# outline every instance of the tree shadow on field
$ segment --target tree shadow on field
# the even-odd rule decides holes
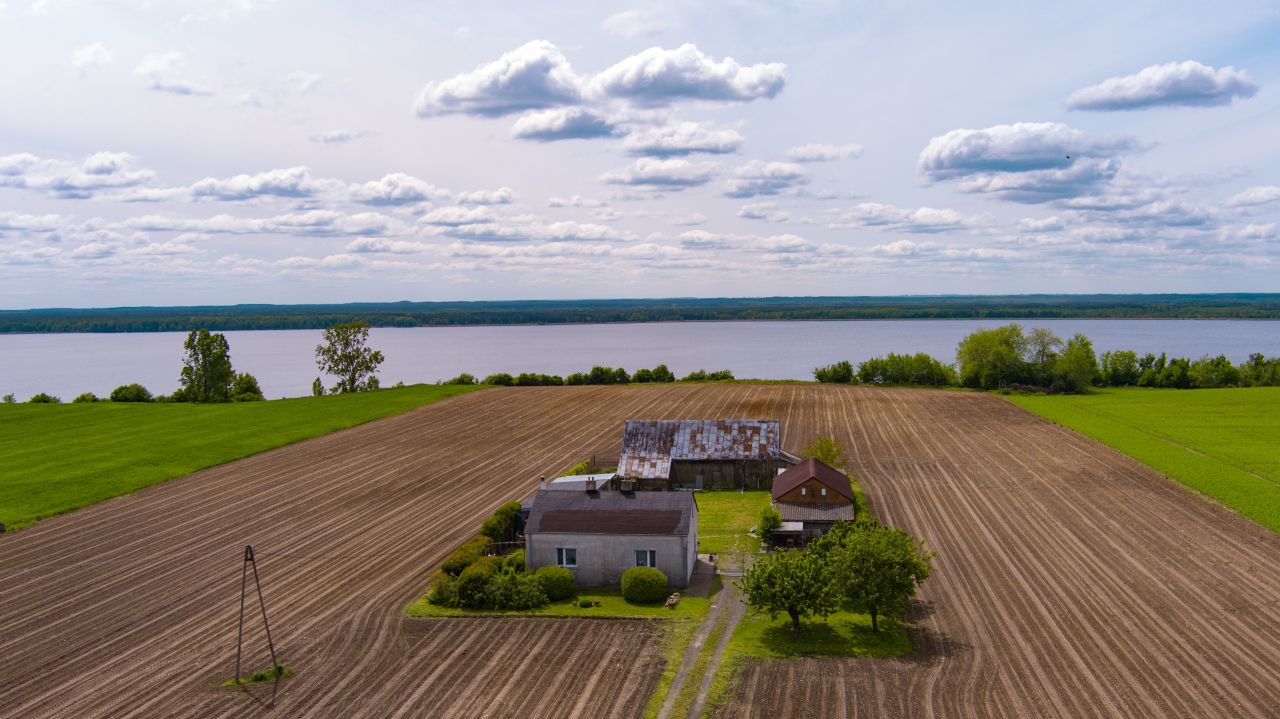
[[[966,653],[972,650],[972,646],[934,628],[921,626],[922,622],[935,614],[934,602],[917,599],[911,599],[903,619],[912,647],[911,651],[895,660],[919,666],[929,666],[938,664],[944,659],[950,659]]]

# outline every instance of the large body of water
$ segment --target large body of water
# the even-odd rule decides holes
[[[665,363],[679,376],[696,369],[731,369],[738,378],[812,379],[812,368],[846,358],[855,363],[888,353],[926,352],[951,363],[959,340],[974,329],[1005,325],[1009,320],[837,321],[717,322],[372,329],[369,343],[387,356],[379,375],[383,384],[433,382],[469,372],[480,377],[493,372],[537,372],[564,375],[599,364],[634,369]],[[0,394],[13,393],[21,400],[41,391],[69,400],[86,390],[103,396],[119,385],[138,381],[156,393],[168,393],[177,388],[184,333],[0,335]],[[1022,325],[1047,327],[1065,339],[1078,331],[1090,336],[1098,352],[1121,349],[1194,357],[1223,354],[1238,363],[1254,352],[1280,356],[1280,321],[1154,320],[1030,320]],[[269,398],[307,395],[317,372],[313,356],[321,330],[227,331],[234,368],[254,374]]]

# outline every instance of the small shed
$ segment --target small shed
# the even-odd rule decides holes
[[[535,493],[525,529],[527,566],[532,570],[544,566],[563,565],[573,571],[578,586],[605,586],[618,584],[627,569],[637,566],[651,566],[663,571],[672,587],[684,587],[690,582],[696,561],[698,511],[694,494],[685,492],[565,491],[545,489]]]

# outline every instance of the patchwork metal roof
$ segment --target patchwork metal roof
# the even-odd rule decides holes
[[[780,446],[780,422],[776,420],[626,420],[624,427],[618,474],[626,477],[648,479],[669,477],[672,461],[753,460],[773,460],[782,458]]]
[[[823,505],[805,505],[785,503],[776,503],[775,505],[784,522],[833,522],[837,520],[851,521],[855,520],[855,510],[853,504]]]

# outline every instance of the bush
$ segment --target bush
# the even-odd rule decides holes
[[[516,517],[521,508],[521,502],[511,501],[500,506],[482,525],[480,533],[494,542],[503,541],[509,541],[513,538]]]
[[[757,526],[760,538],[766,542],[770,542],[772,533],[781,527],[782,523],[782,518],[777,508],[772,505],[767,505],[762,509]]]
[[[625,571],[621,581],[621,587],[623,596],[628,602],[646,604],[660,601],[668,595],[667,579],[664,573],[653,567],[634,567]]]
[[[152,395],[143,385],[136,383],[123,385],[116,388],[110,393],[110,400],[113,402],[141,402],[143,403],[155,401]]]
[[[534,373],[522,373],[515,378],[514,382],[516,386],[559,386],[564,384],[564,379],[556,375],[550,375]]]
[[[498,386],[514,386],[514,379],[509,373],[494,373],[484,378],[483,384]]]
[[[477,379],[472,375],[465,372],[445,382],[445,384],[452,385],[473,385],[477,384]]]
[[[637,370],[632,377],[632,382],[637,383],[650,383],[654,381],[652,370],[642,368]]]
[[[728,369],[709,372],[705,370],[700,369],[692,372],[685,376],[681,381],[690,382],[705,382],[728,381],[733,381],[735,378],[732,372]]]
[[[457,577],[469,566],[483,557],[492,540],[482,535],[473,538],[453,552],[442,565],[441,570],[452,576]]]
[[[94,393],[89,392],[78,395],[73,401],[73,403],[91,403],[100,401],[99,400]]]
[[[593,600],[587,598],[583,598],[578,601],[578,606],[581,608],[589,608],[593,606]]]
[[[436,571],[428,582],[429,589],[427,598],[430,603],[438,606],[455,607],[460,606],[457,591],[457,583],[454,577],[442,571]]]
[[[456,581],[456,591],[460,606],[467,608],[485,608],[489,606],[489,585],[491,581],[497,574],[498,568],[501,564],[501,560],[495,557],[485,557],[471,564],[459,575]]]
[[[3,403],[11,404],[16,403],[16,399],[13,393],[8,393],[3,396]]]
[[[28,403],[61,403],[60,398],[42,392],[32,396],[28,401]]]
[[[569,468],[559,476],[573,476],[586,474],[590,472],[592,462],[592,458],[587,458]]]
[[[263,401],[265,398],[258,382],[253,375],[246,373],[237,373],[234,377],[232,384],[231,395],[232,401],[240,402],[249,401]]]
[[[588,384],[588,379],[586,375],[580,372],[575,372],[567,376],[565,380],[565,384],[570,385],[584,385]]]
[[[533,575],[511,571],[502,571],[490,578],[487,589],[487,604],[489,608],[508,610],[528,610],[546,605],[549,599],[541,584]]]
[[[502,571],[523,572],[526,570],[526,555],[524,549],[518,549],[503,557]]]
[[[318,377],[313,380],[311,390],[312,388],[312,395],[317,397],[324,396],[325,392],[324,386],[320,378]]]
[[[851,363],[847,359],[827,366],[815,368],[813,372],[816,380],[821,383],[835,383],[846,384],[854,382],[855,378],[854,369]]]
[[[533,575],[541,585],[545,593],[550,601],[557,601],[567,599],[574,595],[574,576],[571,570],[560,566],[546,566],[539,568]]]

